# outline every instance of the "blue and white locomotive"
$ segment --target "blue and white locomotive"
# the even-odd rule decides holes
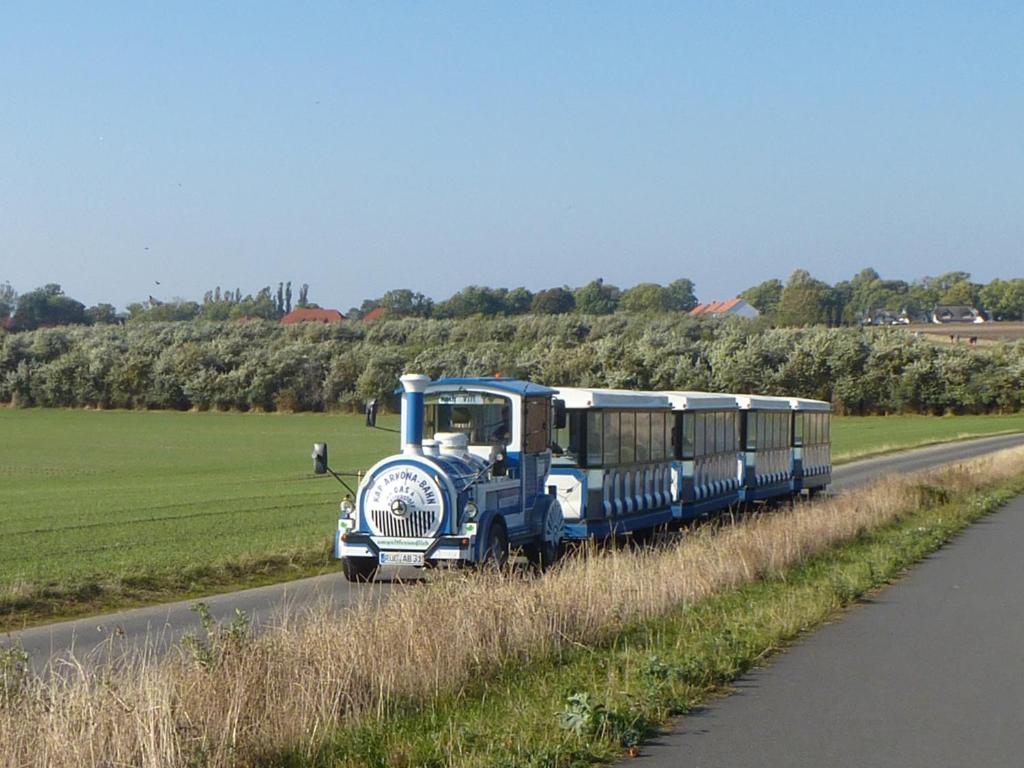
[[[533,561],[544,567],[558,558],[565,524],[556,496],[548,491],[555,390],[528,382],[501,378],[445,379],[433,382],[421,375],[402,376],[402,453],[380,460],[363,476],[354,498],[342,502],[335,540],[335,552],[349,581],[371,580],[381,565],[426,566],[446,562],[503,564],[511,549],[521,550]]]
[[[499,378],[452,378],[433,381],[422,375],[402,376],[402,453],[379,461],[362,477],[354,497],[341,503],[334,549],[350,581],[371,580],[380,566],[430,566],[445,562],[503,564],[514,549],[543,568],[556,560],[564,542],[624,535],[646,535],[654,529],[747,504],[818,492],[831,481],[830,404],[801,398],[693,392],[640,392],[604,389],[550,388],[525,381]],[[314,448],[315,471],[328,473],[325,444]]]

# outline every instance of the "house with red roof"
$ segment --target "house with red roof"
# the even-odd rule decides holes
[[[308,308],[299,308],[293,310],[281,318],[280,323],[283,325],[290,325],[309,322],[328,324],[342,322],[345,318],[339,311],[334,309]]]
[[[740,317],[747,319],[753,319],[759,316],[759,311],[743,299],[738,297],[733,299],[699,304],[698,306],[689,311],[689,315],[693,317],[709,318]]]
[[[385,310],[383,307],[377,306],[362,316],[362,322],[372,322],[381,319],[385,314]]]

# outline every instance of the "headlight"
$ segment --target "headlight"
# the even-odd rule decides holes
[[[343,517],[351,517],[355,511],[355,506],[352,500],[346,497],[340,504],[340,515]]]
[[[477,506],[474,502],[470,501],[465,504],[464,509],[465,515],[467,520],[475,520],[478,514],[479,510]]]

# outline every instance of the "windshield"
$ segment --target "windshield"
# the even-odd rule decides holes
[[[427,395],[425,399],[425,419],[426,433],[431,436],[440,432],[458,432],[466,435],[470,444],[485,445],[500,444],[507,445],[511,439],[511,407],[509,398],[478,393],[459,392]]]

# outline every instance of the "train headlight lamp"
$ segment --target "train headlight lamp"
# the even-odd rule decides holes
[[[355,512],[355,505],[351,498],[346,497],[340,504],[340,514],[342,517],[349,518],[353,516]]]
[[[470,501],[465,504],[464,509],[466,519],[470,521],[475,520],[479,512],[479,508],[474,502]]]

